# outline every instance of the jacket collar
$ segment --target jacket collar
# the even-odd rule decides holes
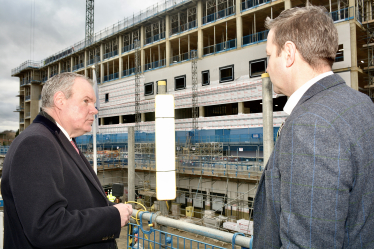
[[[329,89],[336,86],[344,84],[345,86],[345,82],[338,74],[334,74],[323,78],[311,86],[305,93],[301,98],[297,104],[294,109],[295,109],[311,98],[319,93]]]

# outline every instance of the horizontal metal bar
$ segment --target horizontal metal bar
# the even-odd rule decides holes
[[[152,218],[157,224],[171,227],[175,228],[196,234],[207,237],[219,240],[228,243],[232,243],[233,234],[215,229],[210,228],[189,223],[173,219],[158,215],[153,214]],[[235,240],[236,245],[249,248],[250,238],[238,235]],[[150,220],[152,213],[146,212],[139,212],[137,217],[140,217],[140,214],[143,213],[142,218],[150,222]],[[138,211],[134,209],[132,215],[135,217]]]

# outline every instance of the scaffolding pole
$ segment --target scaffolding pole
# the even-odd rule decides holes
[[[140,85],[141,67],[140,48],[140,40],[136,40],[135,43],[135,131],[140,131],[141,114],[140,113]]]

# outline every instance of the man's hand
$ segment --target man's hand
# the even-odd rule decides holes
[[[130,204],[126,204],[120,203],[122,204],[118,204],[114,205],[118,210],[120,214],[121,220],[121,227],[125,226],[129,221],[132,214],[132,206]]]

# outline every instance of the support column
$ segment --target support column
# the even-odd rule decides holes
[[[145,122],[145,113],[141,113],[141,122]]]
[[[119,79],[121,79],[123,75],[123,60],[122,56],[123,44],[123,37],[121,34],[119,37],[118,43],[119,42],[118,46],[119,52],[118,50],[119,58]]]
[[[129,127],[128,130],[128,201],[135,201],[135,136],[134,127]]]
[[[141,57],[140,55],[141,59],[141,72],[144,72],[145,58],[145,52],[143,47],[144,47],[145,34],[145,30],[144,26],[141,26],[140,33],[141,33],[140,37]]]
[[[236,30],[237,48],[239,48],[239,50],[242,46],[243,28],[241,13],[241,0],[236,0]]]
[[[291,1],[292,0],[285,0],[284,2],[284,6],[285,10],[288,9],[292,8]]]
[[[100,44],[100,61],[102,62],[103,61],[104,53],[103,54],[104,50],[104,45],[102,44]]]
[[[61,72],[61,61],[59,61],[58,66],[58,74],[62,73]]]
[[[51,71],[49,65],[47,68],[48,70],[48,74],[47,72],[48,76],[47,76],[49,80]]]
[[[100,118],[100,125],[104,125],[104,118]]]
[[[350,20],[350,39],[351,59],[351,88],[358,90],[358,73],[357,54],[357,50],[356,29],[356,25],[355,20]],[[349,6],[355,6],[355,1],[353,0],[349,0]]]
[[[199,109],[199,117],[205,117],[205,110],[204,106],[200,106]]]
[[[71,69],[70,67],[70,72],[73,72],[73,66],[74,60],[72,55],[71,60],[71,64],[70,62]],[[48,75],[48,77],[49,77],[49,76]]]
[[[119,124],[123,124],[123,115],[119,115]]]
[[[87,73],[88,75],[87,68],[87,57],[88,59],[87,54],[87,49],[86,51],[85,49],[84,53],[83,57],[84,55],[83,61],[84,59],[84,66],[85,70],[84,68],[84,73],[86,77],[88,76]]]
[[[203,31],[201,27],[202,26],[203,12],[202,1],[200,0],[197,3],[197,15],[198,33],[197,50],[198,57],[201,58],[202,58],[203,54]]]
[[[165,57],[166,66],[170,66],[170,54],[171,46],[169,38],[170,30],[170,16],[168,15],[166,15],[165,20],[165,28],[166,46],[166,50]]]
[[[244,112],[244,102],[238,102],[238,114],[243,114]]]
[[[262,91],[263,125],[263,155],[264,167],[265,167],[271,154],[273,150],[274,145],[273,136],[273,109],[272,88],[272,84],[268,73],[264,73],[261,77],[262,77]]]
[[[101,63],[100,66],[100,83],[102,84],[104,80],[104,63]]]

